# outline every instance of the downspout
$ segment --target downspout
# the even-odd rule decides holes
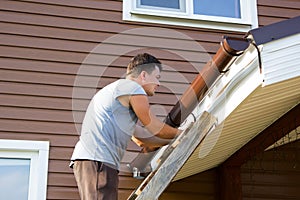
[[[211,61],[207,62],[206,64],[196,77],[191,84],[183,94],[179,101],[175,105],[169,113],[165,119],[165,123],[173,127],[179,127],[181,124],[195,108],[202,99],[208,90],[220,75],[228,70],[228,66],[233,62],[236,57],[241,55],[249,46],[249,40],[242,38],[228,37],[224,37],[220,47],[217,52],[214,56]],[[133,170],[133,174],[135,178],[141,178],[140,173],[145,172],[149,170],[149,164],[153,158],[156,152],[147,152],[146,147],[138,155],[128,166]]]
[[[214,56],[211,61],[207,62],[206,64],[187,89],[183,94],[181,98],[175,105],[168,115],[165,122],[173,127],[179,127],[180,125],[195,108],[202,99],[207,91],[212,85],[214,82],[220,75],[228,70],[227,67],[232,63],[235,58],[243,53],[247,49],[249,45],[249,41],[247,39],[239,38],[228,37],[224,37],[220,47],[217,52]]]

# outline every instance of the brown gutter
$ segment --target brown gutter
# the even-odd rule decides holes
[[[242,54],[244,50],[248,48],[250,42],[246,39],[229,37],[225,37],[222,42],[221,46],[211,61],[207,62],[206,64],[188,88],[184,93],[181,98],[176,104],[170,112],[167,117],[165,122],[170,125],[174,127],[179,127],[180,125],[195,108],[196,106],[204,96],[204,95],[221,73],[227,70],[225,69],[233,59],[233,58]]]
[[[218,78],[220,74],[229,69],[226,69],[232,61],[238,56],[242,54],[248,47],[250,42],[246,39],[243,38],[225,37],[221,43],[221,46],[215,55],[203,68],[187,89],[183,94],[181,98],[175,105],[166,118],[165,123],[173,127],[179,127],[180,125],[195,108],[200,101],[204,96],[207,91],[212,85],[214,81]],[[149,168],[149,164],[153,158],[156,152],[149,152],[145,147],[141,152],[128,166],[135,171],[141,172],[145,172]],[[140,177],[138,174],[136,177]]]

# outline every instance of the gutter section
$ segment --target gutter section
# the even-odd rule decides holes
[[[191,84],[183,94],[181,98],[175,105],[168,115],[166,119],[166,123],[174,127],[179,127],[181,124],[187,117],[195,108],[208,90],[213,84],[220,75],[227,70],[227,66],[229,66],[237,56],[239,56],[247,49],[249,45],[249,40],[241,38],[225,37],[222,42],[221,46],[212,60],[207,63],[196,77]]]

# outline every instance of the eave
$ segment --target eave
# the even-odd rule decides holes
[[[257,52],[253,46],[247,49],[242,56],[237,59],[230,67],[230,71],[222,76],[205,96],[194,111],[194,115],[198,116],[204,111],[208,111],[218,118],[219,124],[210,134],[201,145],[197,147],[190,158],[176,176],[173,180],[178,180],[204,171],[218,166],[228,159],[232,155],[291,109],[299,104],[300,98],[300,32],[290,35],[286,35],[259,45],[261,53],[262,67],[262,72],[260,72]]]

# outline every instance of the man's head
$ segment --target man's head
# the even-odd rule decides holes
[[[143,71],[145,71],[150,74],[155,68],[156,65],[158,67],[160,71],[162,70],[161,63],[157,58],[149,54],[145,53],[141,54],[139,54],[132,58],[127,67],[127,76],[131,76],[135,78]]]
[[[152,96],[154,95],[155,91],[160,84],[159,82],[160,74],[160,73],[162,69],[161,63],[158,59],[151,55],[146,53],[142,53],[144,54],[139,54],[132,58],[127,67],[127,78],[129,78],[136,81],[140,84],[141,84],[147,94],[147,95]]]

